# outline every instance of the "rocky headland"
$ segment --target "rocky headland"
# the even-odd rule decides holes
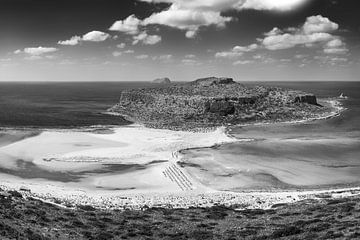
[[[123,116],[128,120],[138,123],[143,124],[148,127],[159,128],[164,128],[176,130],[191,130],[246,123],[286,121],[301,120],[312,118],[324,113],[326,109],[319,105],[315,95],[295,90],[284,89],[276,87],[267,87],[261,86],[249,87],[235,81],[231,78],[222,78],[210,77],[200,79],[190,82],[172,85],[160,88],[149,88],[129,90],[122,92],[119,103],[112,107],[109,111],[117,113]]]

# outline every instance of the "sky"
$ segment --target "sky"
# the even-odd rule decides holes
[[[231,77],[239,81],[358,81],[360,73],[360,18],[358,13],[359,1],[355,0],[0,0],[0,81],[149,81],[161,77],[168,77],[173,81],[190,81],[200,77],[217,76]]]

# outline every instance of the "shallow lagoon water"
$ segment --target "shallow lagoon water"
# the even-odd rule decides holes
[[[318,97],[334,99],[342,93],[348,97],[347,99],[338,99],[346,109],[341,115],[330,119],[313,121],[305,123],[238,126],[231,128],[230,134],[245,141],[221,146],[214,149],[193,149],[185,152],[186,160],[193,167],[186,167],[190,173],[205,184],[220,190],[226,190],[239,191],[251,189],[269,190],[284,189],[295,189],[328,188],[336,186],[359,186],[360,178],[360,83],[313,83],[305,85],[298,83],[270,83],[284,87],[289,87],[315,93]]]
[[[312,92],[323,98],[333,98],[343,93],[350,98],[341,100],[343,105],[347,110],[335,118],[304,123],[290,124],[279,124],[248,126],[232,126],[229,133],[242,141],[236,143],[227,144],[213,148],[203,148],[184,151],[184,167],[192,177],[206,186],[219,190],[241,191],[246,190],[273,190],[325,188],[360,185],[360,85],[356,83],[313,83],[304,85],[303,83],[270,83],[268,84]],[[70,83],[53,85],[38,83],[43,91],[34,91],[38,86],[30,85],[30,89],[21,86],[21,92],[16,94],[17,84],[4,87],[1,103],[3,112],[0,118],[0,125],[6,128],[0,136],[1,147],[9,144],[38,135],[41,130],[8,130],[14,128],[28,127],[47,128],[81,127],[96,125],[121,125],[126,124],[121,118],[100,114],[117,101],[122,89],[143,86],[139,84],[117,83],[101,86],[89,83],[77,83],[72,87]],[[132,172],[137,173],[152,167],[152,165],[134,164],[102,164],[88,163],[77,169],[65,169],[61,171],[50,170],[33,164],[25,159],[10,159],[11,156],[1,155],[1,173],[15,176],[27,180],[37,178],[66,183],[74,183],[83,181],[92,176],[105,176],[127,174]],[[81,140],[71,146],[79,149],[92,148],[91,143]],[[59,89],[58,94],[54,95],[55,89]],[[7,93],[11,98],[6,98]],[[152,159],[155,161],[163,159]]]

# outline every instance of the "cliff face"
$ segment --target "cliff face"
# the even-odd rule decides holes
[[[236,123],[266,120],[284,120],[295,119],[305,117],[312,114],[319,108],[315,96],[301,92],[260,86],[251,88],[246,87],[242,84],[235,82],[230,78],[218,78],[212,77],[197,80],[189,83],[171,86],[163,88],[153,88],[124,91],[121,95],[119,103],[109,110],[119,113],[130,120],[142,123],[148,126],[157,128],[188,129],[210,127]]]
[[[296,96],[294,101],[298,103],[306,103],[315,105],[319,104],[317,102],[316,96],[315,96],[311,94],[304,94]]]

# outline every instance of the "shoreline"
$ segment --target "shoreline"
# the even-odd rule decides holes
[[[114,193],[102,192],[99,198],[97,191],[87,192],[83,189],[62,188],[58,186],[50,184],[46,186],[37,185],[26,183],[26,179],[20,179],[19,183],[12,182],[2,183],[0,187],[9,190],[27,189],[24,194],[51,202],[60,202],[65,205],[91,205],[95,207],[101,208],[124,209],[128,208],[135,209],[140,209],[145,206],[150,206],[155,207],[159,206],[172,208],[209,207],[216,205],[241,205],[245,208],[268,208],[275,204],[284,203],[290,203],[306,199],[313,199],[317,194],[332,195],[338,193],[347,195],[351,193],[358,196],[360,193],[360,187],[309,190],[305,190],[253,191],[249,190],[241,192],[217,191],[204,186],[199,186],[199,183],[192,180],[197,187],[184,192],[181,191],[169,192],[165,186],[165,191],[153,192],[122,191]],[[241,139],[235,139],[229,132],[229,127],[219,127],[215,131],[199,132],[174,131],[170,130],[148,128],[134,124],[111,129],[112,133],[107,136],[108,137],[115,134],[118,129],[129,128],[140,128],[154,133],[159,132],[181,133],[191,135],[207,135],[214,136],[218,141],[205,140],[205,144],[198,146],[191,146],[190,149],[202,147],[207,148],[231,142],[242,141]],[[315,119],[308,119],[304,122],[310,121],[326,119],[338,116],[344,110],[339,100],[328,100],[328,102],[335,110],[322,117]],[[180,148],[177,145],[175,151],[171,151],[171,157],[168,157],[169,163],[176,164],[182,151],[189,148]],[[186,186],[176,181],[174,186],[178,185],[181,189]],[[281,122],[284,123],[304,123],[303,119],[295,122]],[[179,172],[190,179],[189,174]],[[63,131],[58,131],[51,129],[52,132],[63,132]],[[267,125],[272,123],[258,123]],[[64,132],[68,132],[66,128]]]

